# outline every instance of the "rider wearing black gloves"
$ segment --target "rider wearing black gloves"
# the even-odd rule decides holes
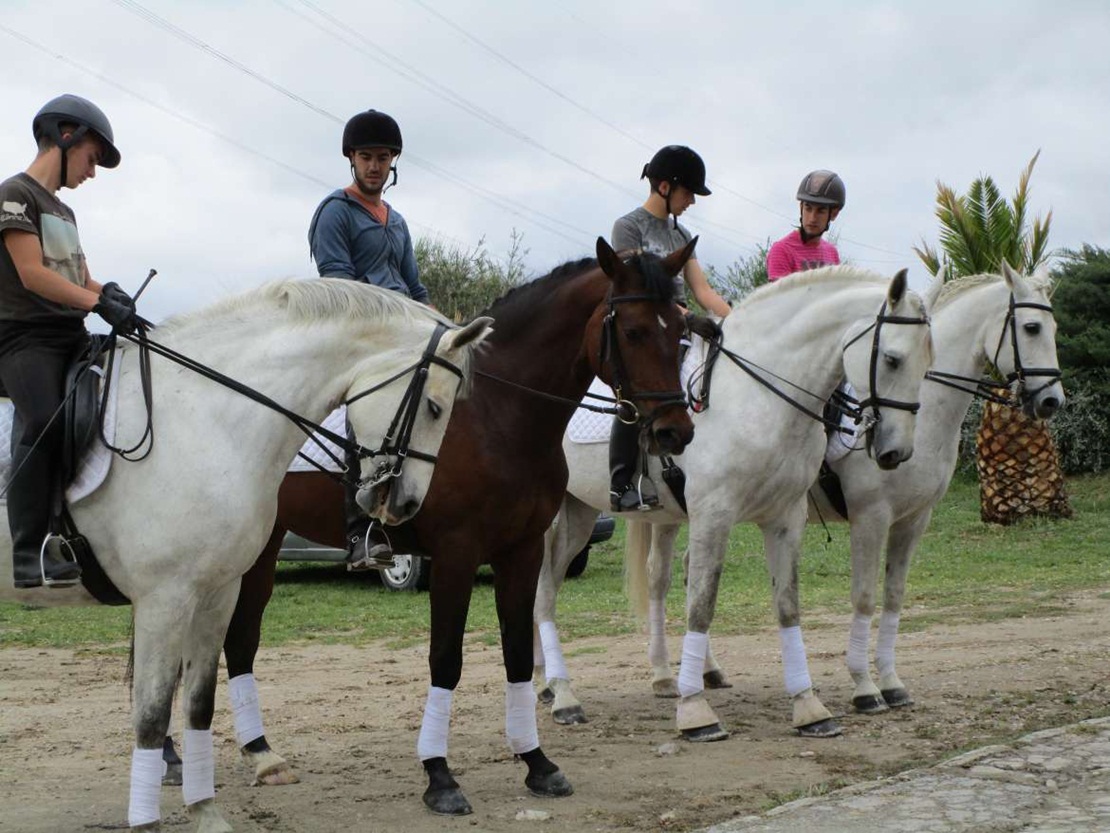
[[[60,585],[76,583],[81,571],[77,564],[48,552],[39,559],[47,529],[62,437],[58,420],[48,424],[62,402],[65,371],[72,357],[89,342],[83,320],[89,311],[95,312],[120,333],[130,333],[136,326],[134,301],[115,283],[98,284],[89,273],[72,210],[55,196],[61,187],[75,188],[95,175],[97,167],[114,168],[121,162],[109,121],[96,105],[76,95],[63,95],[49,101],[33,119],[32,130],[39,150],[27,170],[0,183],[0,382],[15,405],[16,417],[12,435],[12,480],[7,485],[8,518],[12,536],[14,581],[16,588],[35,587],[44,583]]]

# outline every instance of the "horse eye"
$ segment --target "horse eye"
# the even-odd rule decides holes
[[[1024,329],[1027,334],[1032,335],[1038,335],[1041,331],[1041,324],[1038,322],[1029,322],[1024,325]]]
[[[625,337],[628,342],[633,343],[638,342],[644,339],[645,333],[643,329],[636,327],[632,328],[629,328],[624,331]]]
[[[431,399],[427,400],[428,409],[433,419],[438,419],[442,414],[443,409],[440,405]]]
[[[884,361],[888,368],[893,370],[899,368],[902,362],[900,357],[888,354],[884,354]]]

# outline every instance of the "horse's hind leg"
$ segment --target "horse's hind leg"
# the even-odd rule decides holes
[[[187,811],[196,823],[197,833],[229,833],[232,829],[215,805],[215,763],[211,724],[214,710],[220,648],[234,607],[240,584],[238,578],[204,597],[191,618],[183,648],[183,700],[185,723],[183,746],[183,777],[182,792]]]
[[[544,541],[545,554],[538,582],[534,614],[536,633],[534,680],[537,686],[543,685],[539,695],[541,702],[550,703],[553,719],[558,724],[568,725],[588,722],[584,709],[572,690],[570,677],[564,659],[555,622],[556,597],[570,563],[587,543],[598,514],[596,510],[567,493],[552,529],[546,533]]]
[[[892,527],[888,541],[883,610],[880,620],[879,635],[876,650],[876,666],[880,676],[879,687],[885,703],[893,709],[913,705],[913,699],[895,671],[895,655],[894,650],[911,557],[931,520],[932,508],[915,517],[902,521]]]
[[[265,609],[273,593],[277,558],[286,530],[279,526],[272,531],[270,538],[255,564],[243,575],[235,609],[224,640],[224,651],[229,681],[228,691],[233,713],[236,735],[242,757],[253,770],[254,778],[253,785],[283,785],[297,783],[299,779],[285,759],[272,749],[265,734],[253,665],[260,643],[261,625]]]
[[[648,644],[648,657],[652,675],[652,689],[655,696],[661,698],[675,698],[679,697],[678,686],[672,672],[666,637],[666,598],[672,582],[675,543],[680,527],[676,524],[651,524],[651,541],[647,564],[648,602],[647,614]]]
[[[502,637],[502,647],[507,679],[505,704],[506,712],[506,733],[510,749],[526,763],[529,771],[524,784],[533,794],[551,797],[569,796],[574,790],[558,767],[545,756],[539,744],[535,710],[535,693],[530,682],[532,671],[532,618],[535,601],[535,590],[543,556],[543,540],[538,535],[534,541],[526,542],[512,551],[503,553],[493,562],[495,573],[495,596]]]

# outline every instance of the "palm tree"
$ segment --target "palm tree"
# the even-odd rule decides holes
[[[1029,182],[1040,151],[1036,153],[1023,171],[1011,202],[1006,202],[992,178],[983,175],[973,181],[966,195],[957,195],[953,189],[938,181],[936,214],[940,224],[940,253],[925,242],[914,250],[933,275],[944,269],[948,277],[1000,272],[1003,260],[1028,275],[1046,263],[1050,255],[1047,245],[1052,213],[1027,221]],[[977,465],[980,481],[981,516],[984,521],[1007,524],[1025,516],[1036,514],[1063,518],[1071,515],[1057,452],[1045,421],[1028,417],[1020,410],[987,401],[977,437]]]

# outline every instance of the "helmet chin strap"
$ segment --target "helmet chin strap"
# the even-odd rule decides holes
[[[815,235],[811,235],[806,231],[803,220],[803,216],[800,210],[799,219],[799,226],[798,228],[801,239],[803,243],[807,243],[811,240],[820,238],[825,232],[827,232],[831,224],[831,219],[826,221],[826,225],[822,231]]]
[[[660,188],[655,191],[664,198],[666,214],[672,218],[674,230],[678,229],[677,217],[672,214],[670,202],[671,194],[674,183],[669,181],[668,182],[669,186],[665,195]]]

